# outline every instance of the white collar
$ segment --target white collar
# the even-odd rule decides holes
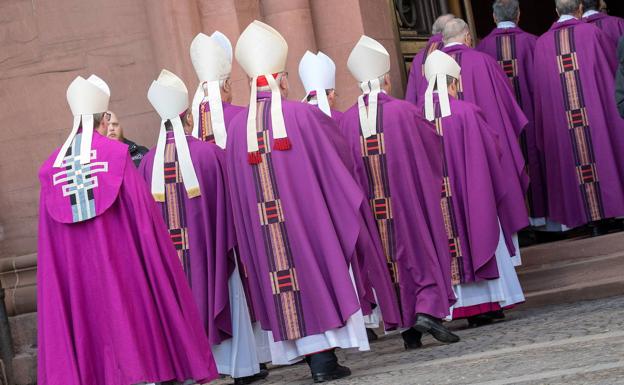
[[[517,27],[516,23],[515,23],[511,21],[502,21],[504,22],[500,22],[497,24],[497,28],[502,29],[516,28]]]
[[[574,16],[570,15],[561,15],[557,22],[560,23],[561,23],[565,22],[569,20],[576,19]]]
[[[463,43],[455,42],[451,42],[453,43],[449,43],[445,45],[445,49],[447,47],[450,47],[458,45],[463,45]]]
[[[581,16],[584,18],[586,18],[596,14],[597,14],[601,13],[595,10],[588,10]]]

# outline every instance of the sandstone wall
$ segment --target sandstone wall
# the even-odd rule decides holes
[[[72,117],[65,98],[66,87],[75,76],[96,73],[108,82],[112,90],[111,109],[117,112],[128,137],[150,147],[155,143],[159,121],[145,97],[148,87],[162,67],[167,68],[182,76],[191,92],[195,90],[197,82],[188,53],[189,41],[200,31],[210,34],[217,29],[227,34],[234,43],[247,24],[257,17],[271,24],[283,33],[290,46],[288,65],[292,99],[301,99],[304,93],[297,74],[298,61],[306,50],[323,50],[336,61],[339,108],[343,110],[353,104],[359,92],[345,65],[349,52],[363,32],[380,40],[393,55],[394,93],[399,97],[403,93],[396,40],[389,0],[1,0],[0,8],[0,259],[25,258],[21,263],[4,263],[0,275],[3,285],[14,289],[28,284],[29,306],[14,304],[22,312],[34,307],[34,269],[27,269],[30,278],[20,281],[18,274],[35,261],[32,254],[36,252],[38,200],[38,168],[45,158],[63,142],[71,127]],[[235,63],[233,75],[236,105],[248,103],[247,78]]]

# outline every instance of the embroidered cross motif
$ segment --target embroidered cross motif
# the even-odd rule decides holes
[[[93,174],[108,172],[108,162],[92,162],[83,166],[80,161],[80,143],[82,134],[77,134],[63,161],[64,170],[53,175],[53,185],[57,185],[65,183],[62,187],[63,196],[70,198],[72,209],[73,223],[90,219],[96,216],[95,203],[93,190],[98,187],[98,178]],[[91,150],[90,160],[95,160],[97,156],[96,150]]]

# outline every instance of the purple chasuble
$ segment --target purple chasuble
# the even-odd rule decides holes
[[[238,239],[242,258],[248,268],[254,308],[263,328],[272,331],[274,341],[293,340],[344,326],[346,322],[361,306],[349,270],[354,254],[362,249],[358,245],[371,241],[363,212],[367,209],[364,195],[350,174],[335,146],[341,139],[334,121],[316,107],[303,103],[281,100],[286,130],[291,147],[286,150],[275,149],[272,135],[270,109],[270,93],[258,92],[257,121],[260,160],[250,165],[247,148],[247,113],[240,113],[231,123],[228,138],[226,157]],[[389,295],[379,302],[389,329],[396,326],[399,320],[396,298]],[[362,260],[373,263],[379,259],[378,279],[387,273],[382,256],[372,248]]]
[[[620,38],[624,35],[624,19],[618,17],[612,16],[602,13],[597,13],[583,19],[587,23],[593,24],[605,33],[605,35],[614,43],[612,49],[616,47],[618,43]]]
[[[486,122],[481,109],[474,104],[450,98],[451,116],[441,118],[437,94],[435,100],[436,118],[435,122],[436,130],[443,140],[444,168],[444,181],[442,189],[442,208],[446,230],[451,248],[453,284],[460,284],[499,277],[495,254],[500,236],[499,220],[506,238],[510,237],[528,224],[528,217],[521,194],[509,194],[509,190],[516,185],[507,181],[514,176],[506,175],[500,163],[502,154],[498,142]],[[510,196],[516,198],[515,202],[507,200]]]
[[[225,153],[214,144],[203,142],[191,136],[186,136],[194,168],[199,181],[201,196],[190,199],[187,196],[178,164],[176,149],[172,131],[168,131],[165,149],[165,202],[158,202],[169,231],[169,233],[183,266],[203,323],[211,345],[215,345],[232,336],[232,330],[228,286],[228,278],[235,268],[234,259],[235,233],[225,173]],[[140,171],[149,185],[151,185],[155,151],[153,148],[145,157],[140,167]]]
[[[175,380],[182,382],[191,379],[203,383],[215,378],[217,371],[204,330],[173,245],[168,237],[166,226],[146,184],[134,166],[123,143],[107,139],[95,132],[93,136],[91,164],[81,166],[79,158],[81,134],[77,135],[67,154],[62,169],[52,166],[58,150],[54,152],[42,166],[39,173],[41,184],[38,256],[38,292],[39,332],[38,383],[44,385],[127,385]]]
[[[480,42],[476,49],[489,55],[497,61],[509,79],[517,102],[528,119],[528,123],[520,138],[521,148],[527,164],[527,169],[530,180],[530,185],[527,195],[527,201],[531,218],[540,218],[546,215],[545,209],[546,197],[543,166],[543,156],[537,148],[535,135],[533,97],[533,62],[534,50],[537,37],[518,28],[496,28]]]
[[[413,103],[414,104],[418,104],[424,97],[424,92],[420,94],[420,90],[424,87],[426,90],[427,81],[424,75],[424,64],[429,54],[434,51],[440,49],[444,46],[443,41],[442,34],[434,34],[429,39],[426,46],[417,53],[413,59],[408,78],[406,89],[405,100]]]
[[[356,178],[367,194],[370,207],[375,219],[393,281],[398,294],[402,315],[401,327],[412,327],[418,313],[425,313],[437,318],[445,318],[455,300],[451,285],[449,247],[444,230],[440,202],[440,191],[442,183],[442,160],[440,152],[440,140],[431,124],[422,118],[413,104],[379,93],[378,98],[377,134],[365,139],[361,133],[358,108],[357,104],[346,111],[341,124],[341,131],[351,149]]]
[[[497,134],[503,155],[501,161],[506,172],[517,175],[516,181],[510,179],[510,183],[519,183],[522,191],[527,191],[529,182],[525,167],[525,162],[519,142],[520,136],[528,121],[517,102],[506,75],[496,61],[488,55],[459,43],[441,50],[453,57],[461,67],[461,74],[458,89],[458,99],[467,101],[475,104],[481,108],[489,125]],[[419,94],[424,95],[427,86],[425,83]]]
[[[617,65],[615,52],[607,37],[595,26],[575,19],[555,24],[537,42],[535,56],[535,94],[537,143],[544,154],[548,197],[548,214],[550,218],[569,227],[576,227],[594,221],[624,215],[624,121],[619,116],[613,99],[615,70]]]

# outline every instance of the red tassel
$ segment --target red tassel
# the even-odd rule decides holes
[[[259,151],[255,151],[253,152],[248,152],[248,163],[252,165],[256,165],[261,163],[262,161],[261,154]]]
[[[274,139],[273,148],[274,150],[283,151],[290,150],[292,146],[290,141],[288,137],[283,137],[285,138],[278,138]]]

